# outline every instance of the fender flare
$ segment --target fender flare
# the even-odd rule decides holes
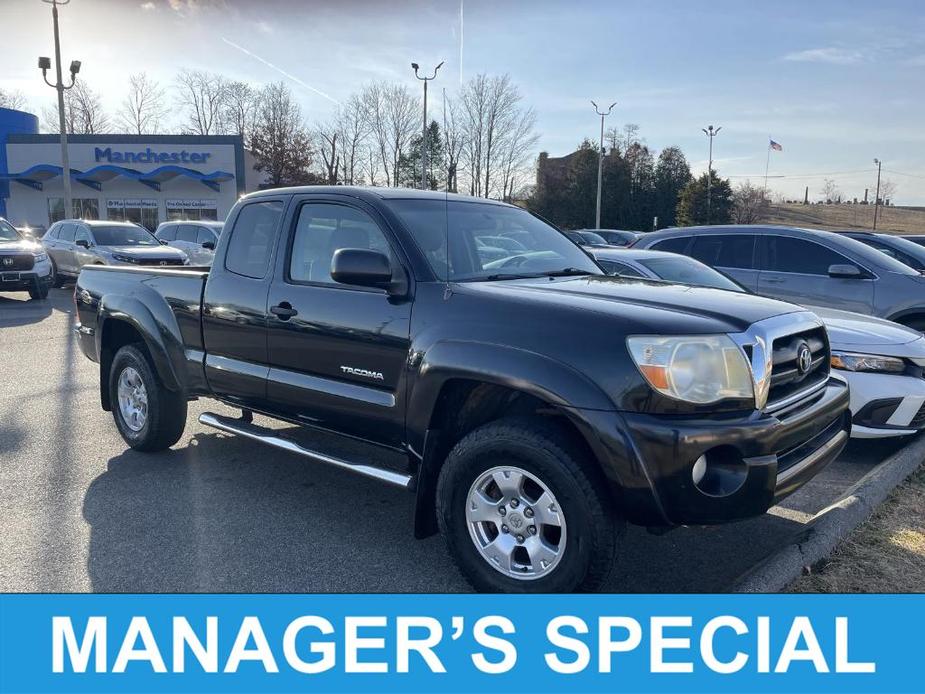
[[[178,326],[172,312],[165,302],[163,311],[157,310],[157,303],[153,311],[149,304],[136,296],[112,295],[104,295],[99,302],[96,337],[98,354],[103,355],[103,337],[106,333],[106,326],[111,321],[119,321],[131,325],[142,337],[159,378],[168,390],[182,393],[185,389],[179,375],[183,371],[177,368],[184,358],[184,347]]]

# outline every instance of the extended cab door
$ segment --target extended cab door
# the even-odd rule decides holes
[[[202,325],[205,350],[205,373],[211,390],[219,398],[253,409],[267,409],[266,382],[269,366],[267,347],[267,302],[273,257],[276,249],[284,209],[285,197],[277,199],[258,199],[241,206],[230,223],[229,233],[223,234],[219,254],[222,261],[213,265],[206,283],[202,308]]]
[[[818,242],[785,235],[761,235],[758,256],[759,273],[757,293],[770,297],[802,305],[810,304],[867,314],[871,314],[873,307],[873,274],[842,254]],[[828,269],[833,265],[850,265],[858,268],[860,275],[850,278],[831,277]]]
[[[405,273],[389,229],[374,210],[350,197],[308,195],[294,199],[287,219],[288,242],[282,245],[269,295],[268,342],[271,367],[268,380],[268,399],[287,417],[384,445],[399,447],[404,440],[404,395],[409,345],[411,302],[407,296],[395,297],[384,290],[339,284],[331,278],[331,263],[335,252],[342,248],[370,249],[383,252],[392,260],[393,278]]]

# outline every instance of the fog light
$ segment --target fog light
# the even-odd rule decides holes
[[[721,446],[709,450],[698,458],[694,463],[691,470],[692,480],[697,489],[704,494],[713,497],[722,497],[731,495],[737,492],[745,482],[747,475],[747,468],[740,453],[734,448],[727,446]]]
[[[694,464],[692,470],[692,477],[694,485],[699,485],[706,473],[707,467],[706,455],[701,455]]]

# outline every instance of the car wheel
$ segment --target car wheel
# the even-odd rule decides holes
[[[487,592],[565,592],[596,589],[607,577],[613,566],[616,543],[624,524],[616,515],[603,477],[568,435],[545,423],[519,418],[490,423],[468,434],[454,446],[439,475],[436,494],[438,523],[450,553],[463,575],[477,590]]]
[[[183,396],[164,387],[151,365],[145,351],[140,344],[123,346],[115,355],[109,377],[110,399],[115,424],[126,443],[134,449],[149,452],[164,450],[177,442],[182,435],[187,417],[187,402]]]
[[[39,283],[34,287],[29,289],[28,292],[31,299],[36,300],[41,300],[46,299],[48,295],[49,289],[48,285],[43,283]]]
[[[49,258],[50,260],[52,271],[52,279],[51,286],[55,288],[60,288],[64,282],[64,278],[59,274],[57,266],[53,259]]]

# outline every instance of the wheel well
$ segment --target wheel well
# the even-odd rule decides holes
[[[120,348],[126,345],[138,343],[140,348],[148,355],[147,348],[140,332],[132,325],[126,321],[118,319],[109,319],[104,324],[101,338],[100,361],[100,387],[101,403],[104,410],[111,411],[111,406],[109,392],[109,381],[113,358]]]
[[[576,445],[587,460],[596,461],[594,453],[579,430],[559,409],[528,393],[500,385],[465,379],[452,379],[443,385],[430,420],[428,438],[425,444],[425,460],[419,473],[415,522],[415,536],[422,538],[437,532],[435,509],[435,497],[436,481],[447,456],[456,443],[472,431],[492,421],[512,416],[541,418],[564,433]]]
[[[906,326],[910,328],[913,323],[920,326],[925,325],[925,313],[916,312],[902,315],[889,319]]]

